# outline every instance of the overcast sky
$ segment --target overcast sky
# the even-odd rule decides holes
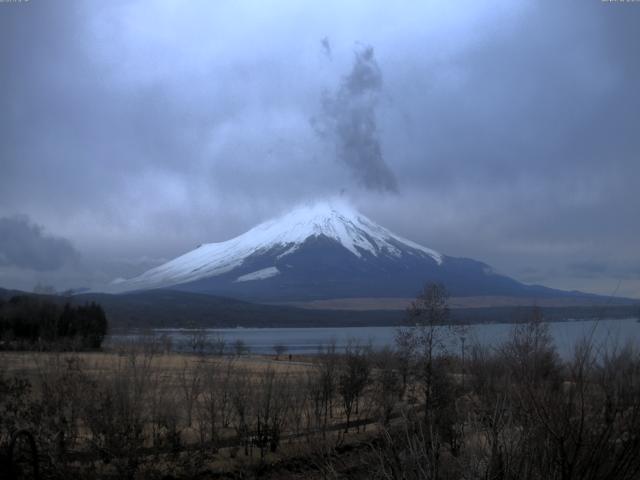
[[[134,275],[203,243],[229,239],[298,203],[344,192],[365,215],[399,234],[449,255],[476,258],[519,280],[562,288],[640,297],[640,4],[593,1],[326,1],[319,2],[165,1],[32,1],[0,4],[0,286],[30,289],[38,282],[61,288],[101,285],[117,277]],[[348,130],[353,118],[364,119],[366,132]]]

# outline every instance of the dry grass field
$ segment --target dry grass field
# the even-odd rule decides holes
[[[110,352],[0,352],[1,378],[26,380],[30,388],[18,393],[26,408],[15,412],[15,425],[30,428],[47,451],[47,462],[56,462],[60,427],[64,428],[65,472],[81,476],[91,474],[108,477],[135,477],[171,473],[186,478],[199,472],[221,474],[259,469],[284,469],[297,458],[305,457],[304,470],[309,470],[309,459],[322,457],[324,451],[345,443],[345,413],[339,402],[334,379],[322,379],[322,366],[318,358],[245,355],[241,356],[215,356],[162,353],[148,346],[127,345]],[[360,443],[364,434],[363,416],[373,414],[372,403],[368,401],[348,419],[358,427],[348,429],[348,443]],[[50,416],[51,424],[32,425],[41,417],[30,419],[27,398]],[[330,369],[337,368],[337,355],[330,354]],[[320,465],[312,468],[308,475],[315,475]]]
[[[59,364],[66,365],[78,362],[86,373],[97,376],[106,375],[122,369],[125,364],[130,360],[132,352],[54,352],[0,351],[0,363],[5,374],[10,375],[17,375],[35,379],[48,367]],[[313,358],[304,356],[296,356],[290,362],[288,358],[276,359],[274,355],[248,355],[232,358],[233,366],[254,375],[258,375],[268,370],[300,375],[313,367]],[[229,357],[194,355],[174,353],[150,355],[148,368],[154,373],[162,372],[166,378],[176,377],[182,370],[208,366],[219,367],[231,361]]]

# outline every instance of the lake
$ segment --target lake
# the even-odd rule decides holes
[[[218,338],[222,337],[229,349],[238,340],[242,341],[252,354],[272,354],[274,345],[283,345],[289,354],[314,354],[334,341],[338,349],[343,349],[349,341],[355,341],[361,344],[371,344],[375,349],[393,345],[397,327],[353,327],[333,328],[247,328],[194,330],[186,329],[153,329],[153,335],[165,335],[171,338],[172,348],[177,351],[189,351],[191,341],[195,335],[204,335],[211,342]],[[634,317],[629,319],[591,320],[579,320],[549,323],[549,328],[559,354],[565,358],[570,357],[577,342],[591,334],[597,346],[621,346],[630,342],[640,347],[640,324]],[[462,334],[447,327],[439,327],[448,349],[453,352],[459,352],[461,347],[460,337],[464,334],[466,347],[476,343],[487,346],[496,346],[507,340],[515,324],[478,324],[466,326],[466,331]],[[105,342],[106,346],[143,340],[145,335],[134,332],[110,334]]]

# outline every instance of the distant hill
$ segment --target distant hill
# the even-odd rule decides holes
[[[56,296],[49,297],[60,303],[68,301],[78,304],[94,301],[104,307],[111,329],[146,328],[216,328],[253,327],[317,327],[401,325],[405,318],[405,310],[363,310],[359,311],[307,309],[286,306],[257,304],[230,298],[188,292],[165,290],[152,290],[119,295],[94,293],[66,297]],[[545,307],[541,309],[545,318],[550,321],[589,318],[622,318],[638,316],[640,312],[640,305],[605,305],[595,306]],[[452,308],[451,313],[452,321],[468,323],[500,323],[526,321],[531,315],[531,306],[505,306],[484,308]],[[14,295],[36,295],[31,293],[0,289],[0,297],[5,300]]]
[[[386,325],[399,324],[403,318],[404,311],[347,311],[311,310],[293,307],[265,305],[247,302],[231,298],[187,292],[167,290],[151,290],[118,295],[93,293],[74,296],[74,302],[94,301],[103,306],[113,327],[209,327],[232,328],[237,326],[252,327],[297,327]]]
[[[598,307],[640,305],[640,300],[616,297],[592,296],[557,297],[547,297],[483,296],[471,296],[467,297],[449,297],[449,306],[453,309],[463,309],[505,307]],[[405,310],[415,298],[381,297],[374,298],[339,298],[335,299],[274,303],[278,305],[284,305],[309,309],[332,310]]]

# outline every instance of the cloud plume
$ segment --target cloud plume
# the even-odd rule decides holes
[[[356,52],[351,72],[343,79],[335,92],[325,92],[322,99],[322,114],[320,118],[315,118],[312,122],[317,132],[322,138],[335,144],[337,157],[350,169],[358,182],[368,190],[382,192],[398,192],[397,179],[386,163],[383,157],[376,118],[376,109],[382,84],[382,74],[374,56],[374,50],[370,46]]]
[[[46,235],[41,226],[30,222],[28,216],[0,217],[0,266],[7,266],[31,269],[39,271],[51,271],[59,269],[66,264],[75,260],[79,255],[68,240],[64,238]]]

